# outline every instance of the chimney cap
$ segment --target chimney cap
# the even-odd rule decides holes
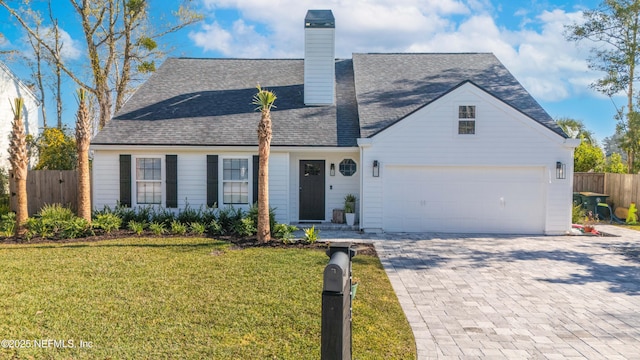
[[[335,28],[335,20],[331,10],[308,10],[305,19],[305,28]]]

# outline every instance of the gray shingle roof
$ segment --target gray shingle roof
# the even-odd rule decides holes
[[[264,88],[274,91],[278,98],[272,111],[273,129],[272,146],[355,146],[359,134],[351,60],[336,60],[337,94],[337,104],[333,106],[310,107],[303,104],[303,60],[187,59],[172,58],[167,60],[149,80],[143,84],[124,106],[93,140],[92,144],[192,145],[257,145],[257,126],[260,116],[251,103],[258,83]]]
[[[336,106],[305,106],[303,99],[303,59],[262,60],[240,59],[205,59],[169,58],[149,80],[145,82],[117,114],[93,140],[92,144],[135,145],[209,145],[250,146],[257,145],[257,125],[260,116],[251,103],[256,84],[274,91],[278,97],[273,113],[273,146],[312,146],[351,147],[357,145],[357,138],[372,136],[446,93],[465,81],[470,81],[562,136],[567,137],[551,118],[492,54],[354,54],[353,60],[336,60]]]
[[[486,91],[562,136],[567,137],[556,123],[522,86],[494,55],[489,53],[434,53],[432,54],[354,54],[353,59],[356,76],[356,88],[361,131],[362,137],[371,137],[414,111],[435,100],[465,81],[470,81]]]

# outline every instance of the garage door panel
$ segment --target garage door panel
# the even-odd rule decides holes
[[[384,215],[384,228],[388,231],[432,231],[457,232],[542,233],[544,228],[544,203],[545,193],[543,168],[531,167],[498,168],[488,167],[464,168],[389,166],[385,169],[383,193]]]

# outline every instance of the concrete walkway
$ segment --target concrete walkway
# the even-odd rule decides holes
[[[598,226],[600,230],[619,235],[620,237],[552,236],[517,236],[430,234],[353,235],[353,233],[323,232],[322,238],[373,242],[415,335],[419,359],[470,359],[474,358],[519,359],[545,358],[550,359],[640,359],[640,232],[609,226]]]

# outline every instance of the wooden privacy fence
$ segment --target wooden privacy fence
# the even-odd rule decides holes
[[[29,216],[36,214],[46,204],[51,204],[58,203],[70,207],[75,213],[77,210],[77,186],[78,178],[76,170],[33,170],[28,172],[27,183],[28,207]],[[10,175],[10,194],[11,208],[14,212],[16,205],[15,188],[15,182],[11,173]]]
[[[606,194],[609,195],[607,202],[614,207],[629,207],[631,201],[640,204],[640,174],[624,174],[602,173],[574,173],[574,181],[573,192],[582,192],[586,191]]]

